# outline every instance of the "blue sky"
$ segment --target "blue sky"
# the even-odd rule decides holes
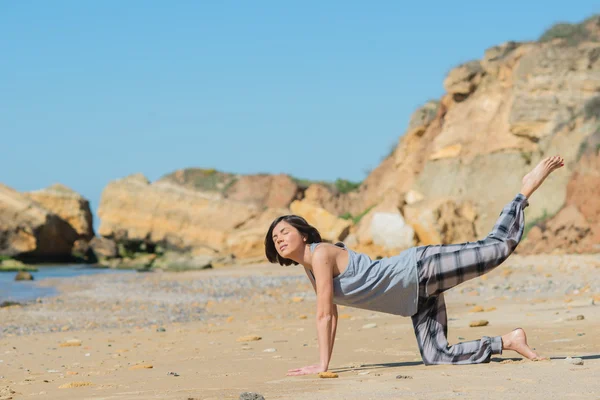
[[[360,182],[379,163],[406,129],[411,113],[421,104],[444,93],[442,82],[450,68],[468,60],[481,58],[485,49],[508,40],[536,40],[553,22],[577,22],[600,11],[597,1],[511,1],[498,2],[304,1],[51,1],[0,1],[0,145],[0,182],[21,191],[36,190],[60,181],[88,198],[95,213],[103,188],[112,180],[140,171],[152,181],[173,170],[189,167],[214,168],[232,173],[286,173],[307,179],[334,180],[339,177]]]

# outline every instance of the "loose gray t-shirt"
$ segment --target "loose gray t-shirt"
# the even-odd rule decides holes
[[[373,260],[365,254],[355,252],[344,245],[343,248],[347,251],[349,256],[348,265],[345,271],[333,279],[333,302],[336,304],[404,316],[412,316],[417,312],[418,296],[418,275],[416,263],[416,247],[411,248],[404,251],[395,256]],[[311,253],[321,243],[311,243],[310,247]],[[315,278],[313,273],[309,269],[314,283]]]

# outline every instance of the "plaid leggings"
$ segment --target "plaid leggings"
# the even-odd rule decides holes
[[[449,346],[447,339],[447,316],[443,292],[463,282],[487,273],[505,261],[517,246],[522,237],[524,226],[524,209],[529,205],[525,195],[519,194],[504,207],[491,233],[483,240],[461,244],[422,246],[417,247],[417,265],[419,276],[419,300],[417,313],[411,317],[424,364],[472,364],[489,362],[492,354],[502,354],[502,341],[500,336],[492,337],[484,336],[479,340],[459,343]]]

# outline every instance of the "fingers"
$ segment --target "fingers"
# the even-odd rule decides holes
[[[298,370],[299,371],[290,372],[285,375],[289,376],[296,376],[303,375],[307,374],[307,372]]]

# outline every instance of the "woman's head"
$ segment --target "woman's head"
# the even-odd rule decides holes
[[[279,217],[273,221],[265,237],[265,250],[267,259],[272,263],[278,262],[281,265],[296,265],[299,263],[288,257],[297,258],[304,250],[304,245],[323,241],[317,229],[312,226],[302,217],[295,215],[285,215]]]

